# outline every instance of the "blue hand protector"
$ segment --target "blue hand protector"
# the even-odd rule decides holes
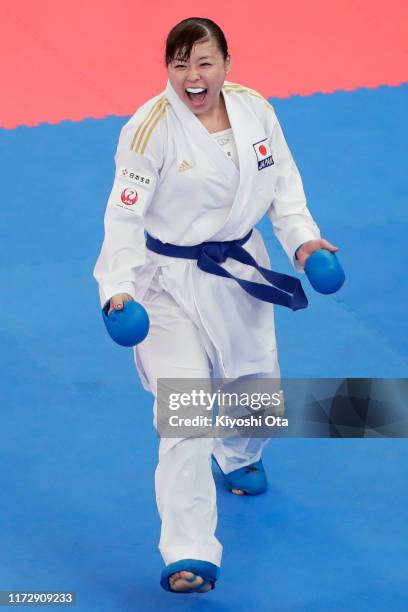
[[[345,279],[345,274],[343,269],[335,254],[327,249],[318,249],[307,258],[304,267],[305,272],[313,288],[318,292],[324,294],[330,294],[334,293],[340,289],[344,283]]]
[[[103,319],[107,330],[112,339],[120,345],[128,347],[136,345],[143,341],[147,336],[149,329],[149,318],[145,309],[140,303],[133,301],[128,301],[123,303],[123,309],[119,310],[113,310],[109,316],[107,315],[110,305],[109,300],[102,310]]]

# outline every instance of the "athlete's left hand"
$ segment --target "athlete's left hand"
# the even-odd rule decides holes
[[[301,246],[297,252],[297,258],[303,269],[308,257],[315,251],[319,249],[326,249],[332,252],[335,252],[339,249],[323,238],[318,240],[311,240],[306,242]]]

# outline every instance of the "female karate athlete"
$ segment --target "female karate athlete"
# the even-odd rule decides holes
[[[168,72],[167,89],[141,106],[121,130],[116,156],[116,175],[105,213],[105,238],[93,273],[99,284],[101,305],[120,310],[128,299],[141,302],[149,313],[150,329],[147,338],[134,348],[135,363],[143,386],[154,394],[154,423],[157,428],[157,378],[237,378],[247,376],[280,378],[273,315],[273,301],[296,309],[293,302],[257,299],[241,286],[235,278],[266,284],[256,269],[239,260],[247,253],[263,268],[272,269],[261,234],[254,226],[267,214],[276,236],[297,272],[302,272],[306,257],[321,247],[335,252],[338,248],[323,239],[307,207],[301,179],[272,106],[255,90],[224,80],[230,69],[230,57],[223,32],[211,19],[189,18],[176,25],[168,34],[165,59]],[[162,524],[159,548],[166,566],[161,577],[162,588],[175,592],[205,592],[214,588],[221,562],[222,546],[214,534],[217,521],[216,492],[211,467],[212,454],[225,475],[249,466],[258,466],[266,439],[257,439],[173,438],[160,438],[159,459],[155,474],[156,500]],[[220,266],[233,276],[228,278],[218,275]],[[202,243],[213,244],[204,257]],[[244,494],[245,489],[232,488],[233,493]],[[209,262],[211,271],[198,266]]]

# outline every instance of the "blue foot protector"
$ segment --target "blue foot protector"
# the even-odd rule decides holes
[[[257,462],[226,474],[222,471],[215,457],[213,456],[214,460],[222,472],[225,482],[230,490],[235,489],[240,489],[249,495],[255,495],[263,493],[267,490],[267,479],[263,464],[261,459]]]
[[[219,576],[220,568],[211,562],[193,559],[183,559],[170,564],[163,569],[160,584],[166,590],[175,593],[193,593],[198,591],[209,583],[211,584],[212,590],[215,588],[215,583]],[[184,579],[188,582],[194,582],[197,575],[202,577],[205,581],[194,588],[178,591],[171,589],[169,582],[169,578],[173,573],[184,571],[192,572],[194,575],[192,579]]]

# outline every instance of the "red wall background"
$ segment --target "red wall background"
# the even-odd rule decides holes
[[[223,28],[229,43],[234,67],[228,78],[259,90],[266,96],[284,97],[296,94],[307,95],[316,92],[332,92],[339,89],[352,90],[362,86],[372,88],[383,84],[396,85],[408,80],[408,2],[400,0],[287,1],[278,3],[222,3],[217,0],[208,0],[203,15],[202,4],[181,0],[175,6],[163,0],[151,2],[74,1],[61,3],[48,0],[15,3],[3,0],[0,9],[1,34],[0,39],[0,75],[3,92],[0,117],[0,126],[8,128],[45,122],[56,123],[65,119],[80,120],[87,117],[100,118],[110,114],[129,115],[144,101],[164,89],[166,75],[162,58],[165,39],[170,28],[183,18],[197,15],[212,18]]]

